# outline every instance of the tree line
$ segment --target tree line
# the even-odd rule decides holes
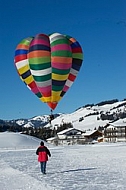
[[[73,127],[72,123],[62,123],[64,124],[60,124],[60,126],[57,126],[53,128],[49,127],[35,127],[37,128],[31,127],[24,127],[13,125],[8,126],[0,125],[0,132],[8,131],[11,132],[22,132],[20,133],[36,137],[46,141],[46,139],[53,137],[55,137],[57,134],[59,132],[66,129]]]

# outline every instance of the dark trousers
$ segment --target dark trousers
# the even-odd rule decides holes
[[[41,170],[41,171],[44,175],[46,172],[46,161],[44,162],[40,162]]]

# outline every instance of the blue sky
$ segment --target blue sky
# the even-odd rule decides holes
[[[84,54],[84,59],[83,64],[77,78],[72,86],[60,102],[54,112],[55,113],[71,113],[76,109],[86,104],[93,103],[97,103],[101,101],[115,99],[123,100],[126,96],[126,10],[126,0],[46,0],[26,0],[22,1],[12,0],[11,1],[5,0],[0,2],[0,61],[0,119],[30,118],[36,115],[50,114],[50,110],[48,106],[40,101],[23,83],[20,79],[14,65],[14,55],[16,46],[22,39],[30,36],[34,36],[39,33],[43,33],[47,34],[57,32],[70,35],[78,40],[82,47]]]

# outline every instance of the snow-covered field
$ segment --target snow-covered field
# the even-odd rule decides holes
[[[3,190],[68,190],[126,190],[126,143],[110,144],[105,143],[90,145],[79,145],[59,147],[54,147],[46,144],[50,150],[52,155],[47,164],[47,174],[43,176],[40,172],[40,169],[35,152],[38,145],[40,141],[37,139],[16,133],[17,134],[10,133],[4,132],[6,133],[0,133],[0,189]]]

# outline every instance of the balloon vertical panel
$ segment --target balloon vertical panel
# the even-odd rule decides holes
[[[65,96],[64,95],[72,85],[75,80],[80,69],[83,61],[83,54],[82,49],[79,43],[73,38],[69,36],[66,36],[69,40],[72,51],[72,64],[69,74],[68,79],[65,84],[64,87],[63,92],[62,90],[61,96]]]
[[[15,54],[15,65],[19,75],[21,79],[34,94],[38,96],[38,99],[39,97],[41,101],[42,99],[42,95],[39,91],[32,75],[30,70],[29,63],[27,55],[28,55],[30,43],[33,39],[32,37],[28,37],[30,38],[23,39],[19,44],[16,49]]]
[[[43,102],[51,102],[51,75],[52,71],[51,67],[50,44],[48,35],[40,34],[36,36],[35,37],[32,41],[30,45],[28,56],[29,60],[29,64],[31,72],[32,75],[38,88],[40,93],[42,94],[43,98]]]
[[[50,40],[51,52],[51,57],[52,75],[52,102],[58,102],[61,98],[61,96],[60,95],[68,78],[71,66],[72,66],[72,53],[71,48],[69,42],[69,41],[65,36],[58,33],[55,33],[49,36]]]

